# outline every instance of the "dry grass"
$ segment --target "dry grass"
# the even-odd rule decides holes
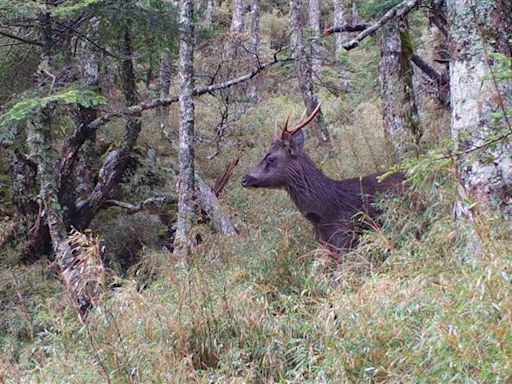
[[[255,140],[252,149],[245,151],[232,182],[225,191],[223,202],[235,215],[241,234],[236,240],[207,235],[191,257],[186,270],[167,252],[146,251],[130,278],[118,279],[115,287],[105,293],[85,326],[80,324],[64,302],[54,293],[25,306],[23,331],[31,334],[23,344],[4,349],[4,381],[86,383],[90,382],[133,383],[264,383],[279,382],[302,383],[506,383],[512,381],[512,370],[509,357],[512,352],[512,300],[510,295],[511,253],[510,226],[498,227],[494,218],[481,219],[482,233],[487,233],[486,259],[463,259],[450,214],[454,197],[450,171],[443,165],[420,183],[419,192],[426,208],[421,212],[410,208],[410,203],[397,199],[381,203],[387,208],[382,226],[365,234],[360,247],[334,270],[327,257],[317,250],[311,231],[284,194],[277,191],[245,191],[238,186],[237,179],[250,164],[257,160],[266,145],[265,140]],[[366,170],[369,152],[359,151],[358,157],[347,156],[342,163],[328,161],[322,165],[331,173],[340,165],[347,174],[354,172],[353,163]],[[20,297],[32,297],[27,283],[19,283]],[[286,106],[285,100],[282,107],[278,103],[260,107],[268,113]],[[10,335],[2,339],[4,348],[10,340],[20,340]]]

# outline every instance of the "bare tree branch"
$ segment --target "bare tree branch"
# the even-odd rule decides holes
[[[431,66],[419,56],[417,54],[413,54],[411,57],[411,61],[422,71],[430,78],[440,85],[444,82],[446,82],[446,78],[445,78],[435,69]]]
[[[146,110],[153,109],[157,107],[170,105],[179,101],[179,96],[173,96],[163,99],[157,99],[131,106],[121,110],[109,112],[91,122],[86,126],[80,128],[74,133],[80,135],[80,131],[92,131],[118,117],[127,117],[137,115]],[[194,90],[193,96],[200,96],[207,93],[211,93],[234,86],[238,84],[249,80],[253,78],[261,72],[271,66],[279,62],[286,61],[290,59],[283,59],[274,58],[272,61],[262,64],[246,74],[222,83],[212,85]]]
[[[15,35],[9,33],[4,31],[0,31],[0,35],[4,36],[8,38],[16,40],[26,44],[29,44],[38,46],[42,47],[44,45],[40,42],[35,40],[28,39]]]
[[[345,24],[345,25],[334,26],[329,28],[324,29],[323,34],[323,36],[328,36],[334,33],[351,32],[360,32],[365,30],[371,27],[373,25],[368,23],[362,23],[364,24],[349,25]]]
[[[419,4],[421,0],[407,0],[397,5],[391,9],[382,17],[375,23],[371,26],[363,31],[350,41],[343,46],[346,50],[350,50],[357,47],[361,41],[368,37],[372,35],[390,20],[396,18],[402,17],[406,15]]]
[[[233,160],[230,161],[225,167],[223,172],[217,177],[213,191],[215,193],[216,197],[219,197],[223,190],[226,185],[230,179],[233,173],[234,168],[235,168],[239,161],[239,157],[238,157]]]
[[[119,207],[127,210],[127,213],[131,215],[145,209],[150,209],[155,208],[160,211],[165,205],[177,202],[176,201],[176,198],[172,196],[157,196],[145,200],[137,205],[134,205],[130,203],[111,199],[104,202],[103,208],[114,207]]]

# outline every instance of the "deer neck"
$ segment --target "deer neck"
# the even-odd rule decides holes
[[[311,221],[316,222],[328,220],[333,215],[333,205],[340,199],[336,190],[335,181],[323,174],[321,170],[317,168],[313,162],[307,155],[300,153],[298,161],[289,169],[288,180],[286,189],[290,197],[302,214]]]

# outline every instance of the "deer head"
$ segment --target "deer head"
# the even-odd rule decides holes
[[[306,117],[307,108],[292,129],[288,129],[288,124],[290,115],[288,115],[282,130],[276,129],[274,140],[269,150],[257,166],[252,169],[242,178],[241,184],[244,187],[277,188],[286,187],[292,178],[297,176],[297,169],[301,160],[301,153],[303,149],[304,139],[304,135],[302,129],[315,118],[320,109],[321,103],[319,103],[312,113]]]

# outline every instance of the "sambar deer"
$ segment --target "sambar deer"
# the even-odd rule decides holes
[[[386,193],[402,191],[403,173],[396,173],[389,176],[384,180],[378,181],[379,172],[364,177],[339,180],[333,180],[322,173],[307,154],[303,152],[304,136],[302,129],[313,120],[320,108],[320,103],[310,115],[306,118],[306,111],[293,128],[288,129],[289,115],[282,131],[276,130],[275,138],[268,152],[255,168],[251,169],[241,180],[242,187],[267,188],[284,188],[304,217],[312,223],[315,229],[317,240],[323,245],[334,255],[340,255],[354,248],[357,244],[357,231],[354,224],[361,219],[357,216],[373,218],[379,215],[379,210],[375,208],[374,203],[376,195]]]

